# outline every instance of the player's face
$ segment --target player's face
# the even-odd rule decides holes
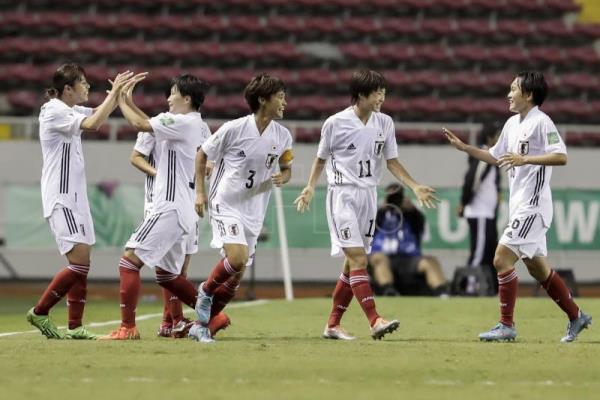
[[[273,119],[282,119],[284,115],[284,111],[287,104],[284,91],[279,91],[271,96],[267,102],[263,103],[263,107],[266,115]]]
[[[522,93],[521,88],[521,78],[515,78],[510,86],[510,90],[507,97],[509,101],[509,110],[516,113],[520,113],[530,107],[530,100],[531,95],[526,96]]]
[[[375,112],[380,112],[381,107],[385,100],[386,91],[385,88],[379,88],[379,89],[369,94],[369,96],[365,98],[365,105],[370,111]]]
[[[172,85],[170,95],[167,100],[169,107],[169,112],[176,114],[181,113],[185,113],[189,107],[189,97],[186,101],[186,96],[182,96],[178,89],[176,85]]]
[[[73,86],[70,86],[73,99],[74,104],[86,103],[88,100],[90,85],[86,79],[83,75],[79,80],[77,80]]]

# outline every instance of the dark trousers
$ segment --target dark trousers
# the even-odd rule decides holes
[[[493,265],[493,261],[498,241],[497,223],[496,218],[467,218],[470,234],[470,255],[467,264],[472,267],[484,266],[484,271],[490,272],[492,279],[494,286],[494,294],[498,291],[497,273]]]

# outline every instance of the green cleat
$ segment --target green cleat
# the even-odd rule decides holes
[[[67,329],[67,331],[65,337],[66,339],[81,340],[96,340],[99,336],[95,334],[86,329],[83,325],[78,327],[73,329]]]
[[[36,315],[34,312],[34,308],[31,308],[27,313],[27,321],[41,331],[41,333],[49,339],[63,339],[65,338],[64,334],[60,332],[56,326],[50,319],[48,315]]]

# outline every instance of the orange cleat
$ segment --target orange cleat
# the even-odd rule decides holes
[[[209,322],[208,327],[212,337],[214,337],[219,331],[227,328],[231,323],[229,318],[224,312],[220,312],[220,313],[211,318]]]
[[[99,337],[98,340],[140,340],[140,336],[139,332],[135,326],[131,328],[123,327],[125,326],[121,326],[116,330],[107,335]]]

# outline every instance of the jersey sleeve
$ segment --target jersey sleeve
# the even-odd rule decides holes
[[[280,166],[290,166],[294,158],[292,150],[292,144],[293,140],[290,132],[286,129],[284,132],[284,141],[283,150],[279,160]]]
[[[229,124],[224,124],[202,144],[201,148],[206,155],[208,160],[217,160],[221,156],[223,152],[227,147]]]
[[[331,119],[324,122],[321,132],[321,136],[319,144],[317,153],[317,157],[323,160],[327,160],[331,153],[331,144],[333,127],[333,123]]]
[[[149,122],[152,128],[154,134],[157,140],[165,139],[172,140],[185,140],[182,136],[185,131],[185,126],[187,123],[187,119],[184,114],[173,114],[168,112],[166,113],[162,113],[150,119]]]
[[[83,121],[87,116],[73,108],[70,108],[66,110],[54,110],[46,117],[49,124],[54,130],[67,137],[69,137],[81,135],[81,125]]]
[[[384,120],[384,132],[386,136],[383,153],[386,160],[394,159],[398,158],[398,152],[396,139],[395,134],[395,129],[393,121],[390,116]]]
[[[145,156],[149,156],[152,152],[154,148],[155,144],[155,138],[150,133],[146,132],[139,132],[134,148],[134,150],[144,155]]]
[[[88,117],[92,115],[94,111],[94,109],[93,108],[75,105],[73,108],[76,112],[83,114]]]
[[[495,145],[491,147],[488,151],[493,158],[498,159],[503,155],[507,153],[508,145],[508,133],[507,135],[508,130],[507,125],[508,127],[508,120],[503,128],[501,133]]]
[[[567,154],[566,146],[554,123],[548,117],[544,122],[540,124],[540,132],[543,140],[545,153],[549,154],[550,153]]]

